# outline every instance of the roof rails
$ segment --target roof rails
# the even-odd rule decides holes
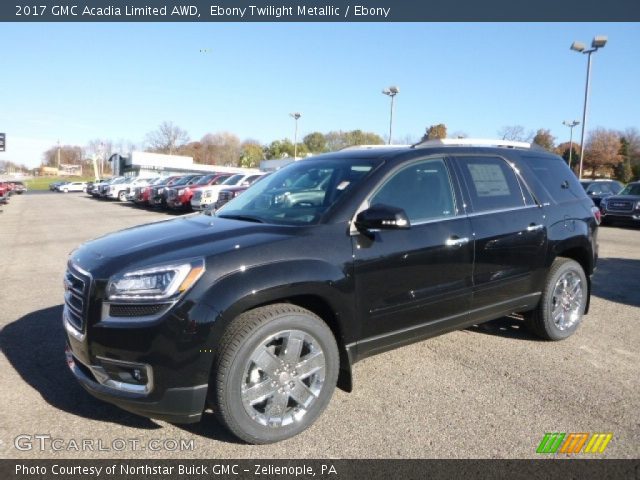
[[[419,147],[436,146],[489,146],[496,147],[519,148],[523,148],[528,149],[533,148],[531,144],[527,142],[505,140],[485,139],[464,138],[456,139],[444,138],[446,139],[439,139],[429,140],[412,145],[413,148]]]
[[[402,145],[396,144],[382,144],[380,145],[354,145],[345,147],[339,150],[347,150],[353,150],[374,149],[397,148],[407,148],[411,146],[403,144]]]

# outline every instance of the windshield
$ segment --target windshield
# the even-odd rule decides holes
[[[229,177],[223,182],[222,181],[222,185],[235,185],[239,180],[245,176],[242,174],[237,174]]]
[[[175,182],[174,182],[172,186],[178,186],[187,184],[190,181],[195,177],[190,176],[186,176],[181,178]]]
[[[306,160],[293,163],[251,186],[246,192],[232,200],[220,209],[216,215],[225,218],[236,218],[250,221],[296,225],[300,225],[317,223],[325,212],[358,183],[374,168],[376,162],[369,159],[330,158]]]
[[[618,194],[621,195],[629,195],[640,196],[640,184],[629,184]]]
[[[211,174],[213,175],[206,175],[201,178],[194,184],[197,185],[205,185],[215,177],[215,175]]]
[[[224,183],[229,177],[228,175],[224,175],[219,177],[210,185],[219,185]]]

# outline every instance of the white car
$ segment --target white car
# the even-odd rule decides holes
[[[72,192],[85,192],[87,187],[87,182],[69,182],[60,185],[57,187],[58,191],[65,193]]]
[[[130,192],[134,190],[136,186],[147,185],[151,178],[130,177],[120,182],[111,184],[108,191],[107,198],[116,199],[123,202],[127,201],[127,196]]]
[[[253,172],[233,175],[220,184],[201,188],[195,191],[191,201],[191,206],[194,211],[203,210],[210,204],[215,204],[218,199],[219,192],[231,186],[239,186],[245,183],[249,184],[258,177],[264,175],[264,172],[251,171]]]

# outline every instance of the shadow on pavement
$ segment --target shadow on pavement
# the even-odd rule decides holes
[[[515,339],[520,340],[526,340],[540,342],[540,338],[530,333],[527,329],[523,320],[514,316],[507,316],[478,325],[475,325],[466,329],[469,331]]]
[[[0,348],[14,368],[29,385],[39,392],[43,399],[56,408],[88,419],[111,422],[135,428],[156,429],[161,427],[149,419],[131,414],[109,404],[95,399],[80,386],[68,369],[64,355],[65,337],[61,322],[62,314],[62,304],[31,313],[4,327],[0,332]]]
[[[592,280],[592,295],[614,302],[634,306],[640,306],[640,260],[617,258],[599,258],[597,265],[597,269]]]

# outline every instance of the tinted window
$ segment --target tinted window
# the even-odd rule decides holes
[[[461,157],[459,161],[469,192],[474,211],[484,211],[520,207],[525,204],[521,187],[512,168],[505,160],[495,157]]]
[[[620,193],[620,195],[632,195],[636,196],[640,195],[640,184],[628,184]]]
[[[565,162],[559,157],[549,156],[544,156],[522,155],[521,159],[532,172],[534,177],[526,179],[539,197],[545,201],[552,200],[557,203],[584,198],[586,194],[584,189],[573,172],[569,168]]]
[[[433,159],[419,162],[408,166],[393,174],[374,195],[370,200],[370,205],[383,204],[401,208],[406,212],[412,223],[455,215],[454,202],[448,172],[442,159]]]

